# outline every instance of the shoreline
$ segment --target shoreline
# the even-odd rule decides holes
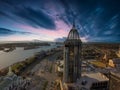
[[[35,66],[33,65],[37,63],[35,62],[40,62],[42,59],[47,57],[48,56],[53,54],[57,51],[60,51],[58,49],[54,48],[53,49],[45,51],[41,51],[36,53],[32,56],[28,58],[25,59],[25,60],[15,63],[11,65],[10,66],[12,67],[12,71],[16,74],[19,75],[23,75],[21,74],[25,71],[23,70],[27,70],[25,69],[32,65]],[[5,76],[7,74],[9,66],[8,67],[7,67],[0,69],[0,76]]]

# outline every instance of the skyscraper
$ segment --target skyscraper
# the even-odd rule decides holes
[[[64,68],[63,75],[63,79],[62,83],[60,80],[60,84],[61,90],[94,90],[92,89],[97,90],[108,90],[108,88],[109,82],[108,84],[109,79],[106,76],[99,72],[84,73],[83,74],[81,69],[82,67],[81,68],[82,60],[82,43],[79,37],[79,34],[76,28],[75,29],[75,25],[73,25],[72,29],[71,29],[65,42],[64,43]]]
[[[81,55],[82,43],[79,37],[79,34],[76,28],[75,29],[75,25],[74,24],[68,35],[67,39],[64,44],[64,67],[63,78],[63,82],[66,83],[73,83],[77,81],[77,79],[79,79],[81,75]]]

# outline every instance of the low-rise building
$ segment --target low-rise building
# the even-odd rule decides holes
[[[110,75],[110,88],[109,86],[110,89],[108,90],[120,90],[120,73],[118,72],[111,72]]]
[[[109,90],[109,79],[104,75],[100,73],[85,73],[87,74],[82,74],[82,77],[79,79],[78,79],[76,83],[67,83],[69,84],[65,83],[63,87],[64,87],[64,90]]]
[[[90,73],[82,74],[81,78],[76,81],[78,82],[72,83],[61,83],[62,85],[61,90],[109,90],[109,79],[104,75],[101,73],[98,72],[94,73]]]
[[[108,90],[109,79],[104,75],[103,74],[98,72],[99,73],[89,73],[83,74],[81,78],[80,79],[79,81],[78,79],[77,86],[79,89],[77,90],[81,89],[79,90]]]
[[[109,59],[109,61],[108,65],[117,69],[120,69],[120,58],[115,58],[113,59]]]
[[[58,75],[62,75],[63,73],[63,67],[64,61],[62,60],[58,60],[56,63],[55,67],[55,71]]]

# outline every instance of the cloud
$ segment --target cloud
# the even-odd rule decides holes
[[[64,42],[66,39],[66,37],[61,37],[63,38],[57,38],[53,41],[60,42]]]
[[[25,32],[17,31],[9,30],[11,29],[0,28],[0,36],[7,36],[17,34],[32,34],[29,32]]]
[[[51,29],[52,30],[56,28],[55,24],[51,17],[45,13],[41,10],[35,10],[31,8],[26,7],[28,8],[24,7],[25,8],[20,10],[16,12],[15,11],[16,16],[20,17],[21,19],[30,25],[34,27],[42,27],[47,29]]]
[[[4,12],[0,11],[0,16],[7,16]]]
[[[67,34],[65,34],[61,36],[61,34],[58,36],[59,33],[66,32],[67,31],[68,32],[72,25],[74,18],[76,21],[76,27],[79,31],[81,37],[83,37],[83,40],[92,41],[116,41],[120,40],[119,37],[120,39],[120,5],[119,7],[120,1],[118,0],[72,0],[35,0],[37,1],[31,0],[0,0],[0,16],[1,20],[0,21],[0,25],[9,25],[7,28],[11,27],[10,26],[10,24],[7,19],[13,20],[15,22],[12,24],[16,23],[20,25],[32,27],[33,28],[32,32],[36,32],[35,31],[36,28],[40,34],[47,34],[49,33],[56,34],[51,36],[52,39],[54,35],[55,36],[54,38],[61,40],[60,36],[63,37],[66,35]],[[58,26],[62,28],[61,32],[58,30]],[[65,29],[67,28],[64,29],[65,26],[69,26],[65,32]],[[61,22],[60,21],[65,22],[61,24],[55,22]],[[89,38],[85,38],[88,36],[89,36]],[[15,27],[18,28],[20,27]],[[44,31],[47,30],[49,31]],[[56,32],[51,32],[54,31]]]
[[[39,8],[45,4],[42,4],[43,1],[38,1],[38,0],[35,2],[31,0],[27,1],[27,0],[26,1],[22,0],[10,0],[12,1],[6,0],[0,0],[0,17],[3,18],[2,22],[4,22],[4,19],[9,19],[15,22],[16,23],[24,24],[32,26],[36,28],[42,28],[40,27],[48,29],[53,30],[57,27],[56,26],[52,17],[41,8]]]

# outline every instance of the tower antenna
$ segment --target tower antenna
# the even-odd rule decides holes
[[[73,24],[72,28],[75,28],[75,19],[73,19]]]

